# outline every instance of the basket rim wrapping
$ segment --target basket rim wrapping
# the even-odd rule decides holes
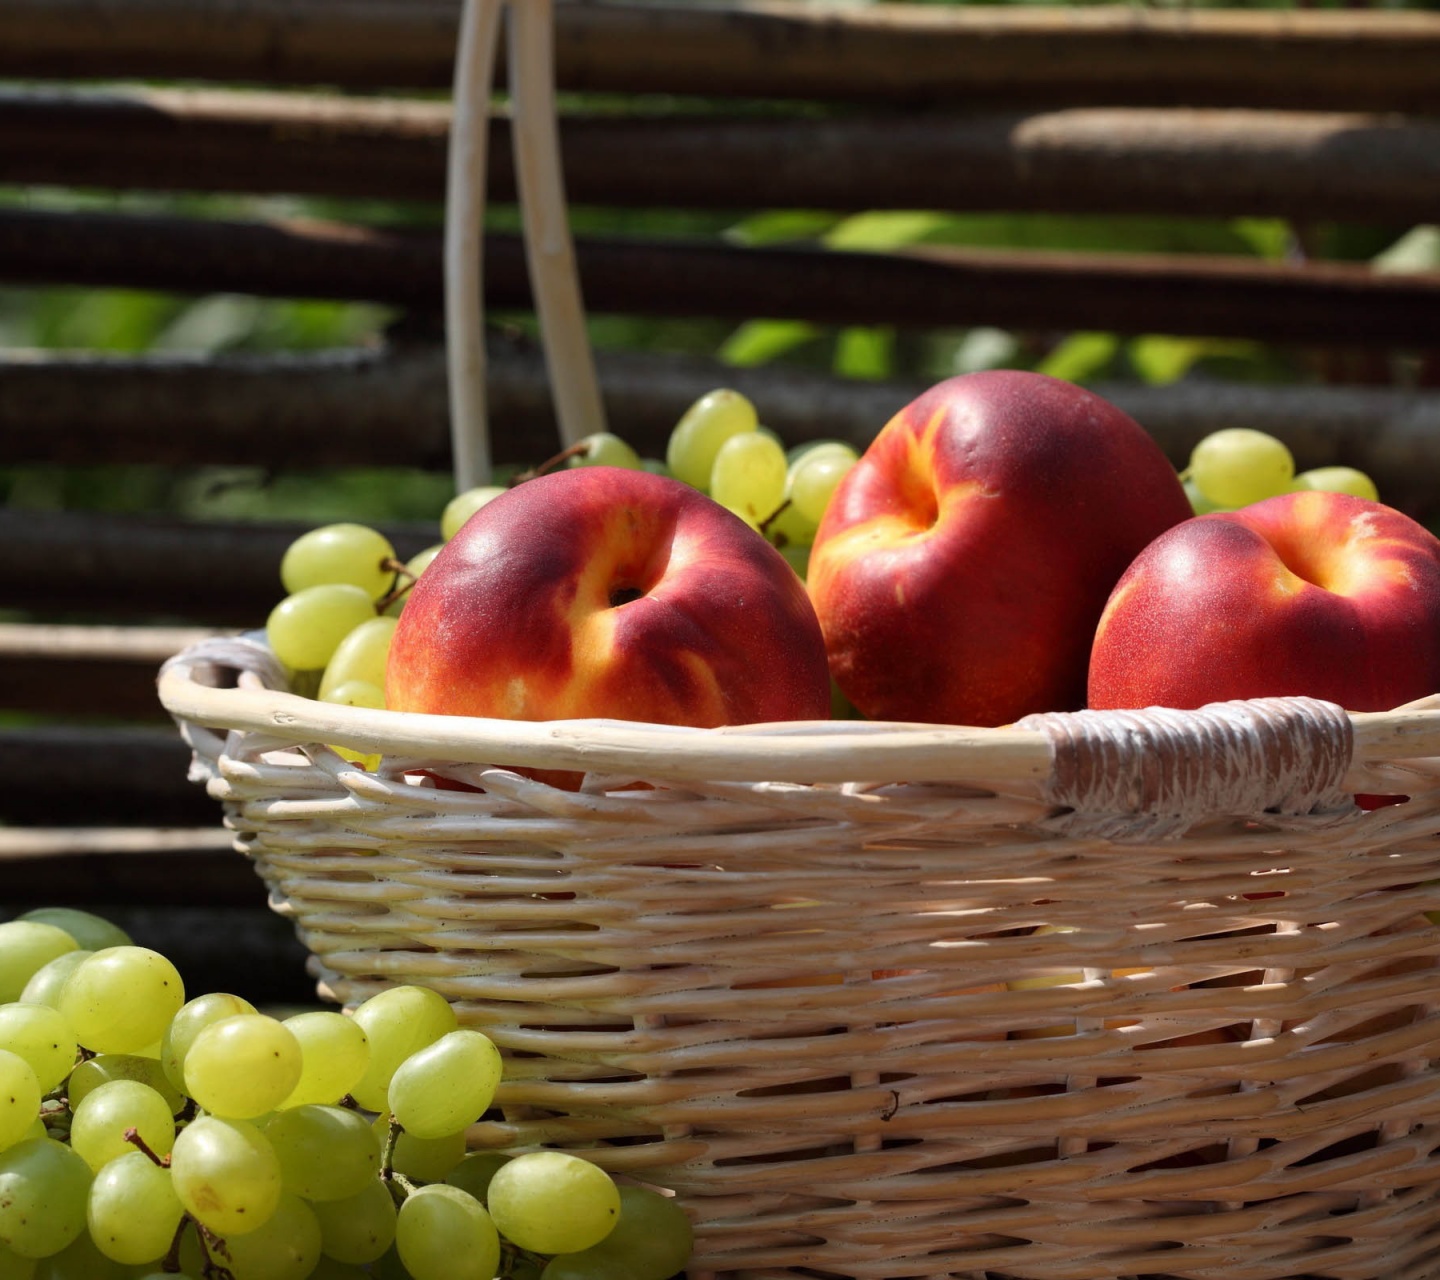
[[[370,753],[530,768],[643,774],[665,781],[753,782],[758,779],[799,783],[984,781],[1043,790],[1054,781],[1057,727],[1104,722],[1106,712],[1053,713],[1001,727],[858,720],[798,721],[706,728],[596,718],[546,721],[522,721],[370,709],[330,704],[286,691],[285,674],[263,643],[251,637],[205,639],[173,656],[161,667],[156,686],[161,705],[179,722],[233,731],[268,733],[292,742],[327,743]],[[1440,697],[1439,693],[1384,713],[1335,710],[1350,722],[1349,762],[1334,784],[1352,794],[1390,785],[1378,764],[1440,756]],[[1195,711],[1163,709],[1178,751],[1200,743],[1208,708]],[[237,688],[216,687],[200,678],[224,666],[250,674]],[[1243,708],[1310,703],[1310,699],[1259,699],[1216,706]]]

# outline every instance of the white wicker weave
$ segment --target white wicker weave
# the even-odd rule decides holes
[[[1418,1280],[1440,1274],[1440,1013],[1436,1009],[1440,886],[1440,711],[1359,715],[1299,698],[1227,705],[1202,712],[1044,717],[1004,730],[836,722],[709,731],[604,722],[524,724],[353,710],[291,696],[264,646],[239,640],[201,643],[166,665],[159,693],[195,748],[195,772],[310,951],[322,992],[351,1004],[395,981],[432,985],[500,1045],[508,1060],[496,1112],[472,1129],[472,1145],[571,1148],[613,1170],[676,1189],[697,1224],[696,1275],[908,1277]],[[513,767],[586,769],[580,792],[553,790]],[[345,762],[325,742],[385,754],[374,773]],[[1409,802],[1364,812],[1353,792],[1405,793]]]

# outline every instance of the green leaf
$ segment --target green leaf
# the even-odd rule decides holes
[[[847,217],[822,237],[827,247],[840,250],[883,251],[927,241],[950,221],[947,215],[922,211],[872,211]]]
[[[819,333],[817,327],[805,321],[793,320],[757,320],[744,323],[725,340],[718,353],[719,360],[740,367],[763,364],[817,337]]]
[[[1294,239],[1291,227],[1285,219],[1237,218],[1231,224],[1239,237],[1258,256],[1269,261],[1283,261],[1289,254]]]
[[[817,239],[826,234],[840,219],[839,215],[821,211],[791,210],[776,210],[756,214],[746,218],[727,230],[726,238],[745,247]]]
[[[837,338],[833,372],[847,378],[876,380],[888,377],[893,373],[895,336],[893,329],[886,327],[852,326],[841,331]]]
[[[1071,335],[1061,342],[1037,367],[1038,372],[1069,381],[1078,382],[1098,375],[1111,363],[1119,349],[1119,340],[1114,334],[1099,332],[1079,332]]]
[[[1145,335],[1134,339],[1127,345],[1126,354],[1132,366],[1144,382],[1153,385],[1166,385],[1181,379],[1207,350],[1207,343],[1204,339],[1182,338],[1165,335]]]

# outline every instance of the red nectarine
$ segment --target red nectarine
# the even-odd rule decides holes
[[[1094,708],[1197,707],[1214,701],[1300,694],[1332,701],[1352,711],[1381,711],[1440,689],[1440,540],[1411,518],[1385,505],[1345,494],[1311,491],[1280,495],[1238,510],[1197,516],[1160,536],[1135,559],[1114,589],[1097,628],[1089,677],[1089,701]]]
[[[597,717],[709,727],[730,724],[829,717],[830,692],[823,638],[803,585],[781,555],[746,523],[685,483],[641,471],[599,466],[556,472],[522,483],[482,506],[441,550],[416,584],[395,628],[386,677],[386,703],[393,710],[532,720]]]
[[[890,420],[837,488],[815,538],[808,575],[809,589],[824,630],[834,677],[843,692],[867,717],[991,726],[1008,723],[1032,712],[1078,709],[1083,703],[1091,637],[1111,587],[1132,559],[1153,537],[1192,514],[1182,484],[1159,446],[1136,422],[1108,402],[1078,386],[1040,374],[993,370],[952,378],[933,387]]]

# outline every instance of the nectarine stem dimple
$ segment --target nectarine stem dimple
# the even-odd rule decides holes
[[[610,607],[616,608],[640,598],[645,594],[641,589],[631,586],[618,586],[611,589],[609,593],[608,600]]]

